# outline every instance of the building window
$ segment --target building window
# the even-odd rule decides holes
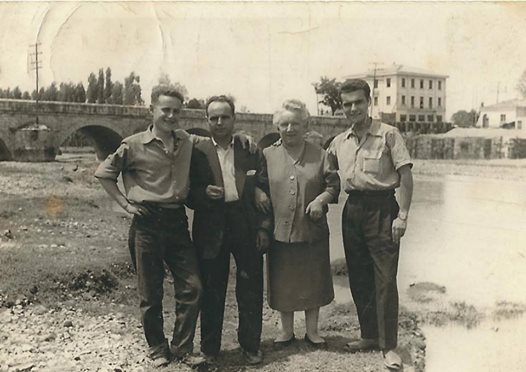
[[[406,122],[407,120],[407,116],[405,115],[400,115],[400,121],[402,122]]]
[[[436,121],[440,123],[442,122],[442,116],[441,115],[437,115],[436,117]]]
[[[402,78],[401,83],[401,87],[404,88],[405,88],[405,78]]]
[[[419,108],[422,109],[424,108],[424,97],[420,97]]]
[[[386,86],[389,87],[391,86],[391,80],[392,79],[388,78],[386,80]]]
[[[425,115],[418,115],[418,121],[420,122],[424,122],[425,120]]]
[[[424,81],[422,78],[420,81],[420,89],[424,89]]]
[[[416,120],[416,115],[409,115],[409,121],[411,122],[415,122]]]
[[[438,107],[441,107],[442,105],[442,101],[440,96],[438,99],[438,104],[437,102]]]
[[[429,89],[432,89],[433,83],[433,81],[431,80],[429,80]]]
[[[427,121],[429,122],[433,122],[434,120],[434,116],[432,115],[428,115],[427,117]]]
[[[502,123],[506,122],[506,114],[501,114],[500,117],[500,122]]]
[[[411,79],[411,88],[415,88],[415,79]]]
[[[376,95],[374,98],[374,105],[377,106],[378,104],[378,98]]]
[[[378,88],[378,79],[375,79],[374,82],[374,88]]]
[[[415,97],[413,96],[411,96],[411,107],[414,108],[415,104]]]
[[[386,105],[390,105],[391,103],[391,98],[392,97],[388,96],[386,98]]]
[[[441,90],[442,88],[442,82],[440,81],[438,81],[438,90]]]
[[[406,99],[405,95],[402,95],[401,99],[402,97],[402,105],[406,105],[406,101],[405,97]]]
[[[522,129],[522,121],[520,120],[518,121],[517,122],[517,129]]]
[[[429,108],[432,108],[433,106],[433,101],[432,97],[429,97]]]

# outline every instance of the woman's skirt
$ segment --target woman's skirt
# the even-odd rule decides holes
[[[313,243],[306,242],[294,243],[273,242],[267,254],[268,284],[268,301],[271,308],[284,312],[300,311],[317,308],[329,304],[334,298],[334,292],[330,264],[328,239],[322,239]]]

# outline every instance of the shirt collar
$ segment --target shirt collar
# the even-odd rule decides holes
[[[150,125],[147,130],[143,132],[142,137],[141,139],[143,144],[145,144],[149,143],[155,139],[160,140],[153,133],[153,125]],[[177,142],[190,136],[185,130],[181,129],[177,129],[172,131],[172,134]]]
[[[211,137],[212,142],[215,147],[220,147],[218,143],[217,143],[213,137]],[[234,138],[232,135],[231,143],[230,141],[229,147],[232,148],[234,144]]]
[[[375,136],[381,136],[380,130],[381,128],[381,123],[380,121],[375,119],[371,119],[371,123],[365,135],[369,134]],[[348,129],[347,129],[345,133],[345,139],[349,139],[351,136],[355,136],[355,133],[352,127]]]

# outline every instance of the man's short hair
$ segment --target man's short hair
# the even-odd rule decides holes
[[[172,97],[179,99],[183,104],[184,102],[184,98],[182,94],[177,90],[172,87],[164,85],[158,85],[152,88],[151,97],[151,104],[155,104],[158,100],[161,95]]]
[[[369,100],[370,100],[370,96],[371,90],[369,85],[365,80],[361,79],[346,79],[341,85],[339,91],[340,99],[342,93],[350,93],[356,91],[362,90],[367,98]]]
[[[232,115],[235,115],[235,106],[233,97],[225,95],[216,95],[218,96],[213,96],[207,99],[206,103],[205,104],[205,113],[208,118],[208,108],[211,103],[216,102],[224,102],[228,104],[230,106]]]
[[[307,125],[310,115],[306,107],[305,103],[299,100],[295,99],[286,99],[282,104],[281,108],[274,113],[273,118],[273,124],[276,126],[280,118],[283,113],[288,111],[294,113],[299,114],[302,120]]]

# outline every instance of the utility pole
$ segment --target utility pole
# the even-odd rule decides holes
[[[379,62],[373,62],[372,64],[374,65],[373,74],[373,79],[372,96],[372,100],[370,108],[370,115],[371,119],[373,117],[374,107],[375,92],[376,78],[377,64],[378,66]]]
[[[37,42],[37,43],[30,45],[30,48],[34,48],[34,52],[30,53],[30,69],[35,70],[36,78],[36,96],[35,94],[36,102],[36,125],[39,126],[39,71],[42,67],[41,61],[39,61],[39,56],[43,53],[38,51],[38,47],[42,44]]]

